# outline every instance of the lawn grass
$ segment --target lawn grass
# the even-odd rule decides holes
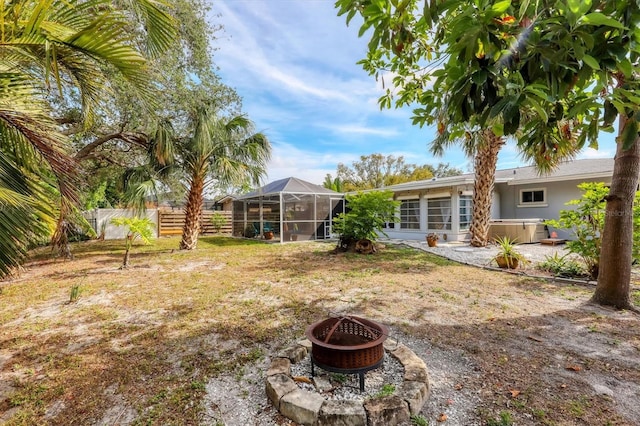
[[[201,424],[206,383],[223,374],[241,378],[245,369],[303,336],[306,326],[333,313],[354,313],[387,323],[398,330],[444,345],[458,346],[492,368],[504,368],[502,358],[484,359],[479,347],[509,345],[515,331],[529,330],[528,319],[574,309],[589,298],[592,288],[540,281],[463,266],[411,248],[389,245],[374,255],[332,254],[332,243],[267,244],[259,241],[221,237],[202,237],[195,251],[178,251],[178,238],[158,238],[152,245],[133,245],[130,269],[119,270],[125,248],[121,241],[92,241],[73,245],[73,261],[52,260],[48,249],[36,249],[23,272],[0,287],[0,377],[7,384],[0,389],[0,421],[5,425],[64,424]],[[578,396],[564,405],[540,400],[526,409],[545,413],[545,420],[559,421],[581,415],[577,409],[590,407]],[[603,333],[616,333],[616,322],[592,317],[588,323]],[[498,416],[502,408],[490,406],[485,417]],[[486,333],[487,342],[473,341],[477,333]],[[73,289],[78,289],[76,301],[71,301]]]

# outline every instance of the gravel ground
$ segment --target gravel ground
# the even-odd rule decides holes
[[[496,266],[495,262],[492,261],[498,252],[498,247],[495,245],[490,245],[486,247],[473,247],[464,243],[455,243],[438,242],[437,247],[429,247],[425,241],[397,240],[387,240],[388,243],[397,244],[403,244],[462,263],[478,266]],[[553,256],[556,252],[561,256],[567,254],[564,245],[549,246],[536,243],[531,244],[521,244],[517,245],[517,250],[525,256],[530,263],[529,268],[534,267],[536,264],[545,260],[546,256]]]
[[[440,420],[446,419],[447,424],[472,426],[479,425],[475,412],[482,399],[477,392],[466,389],[464,384],[469,379],[479,374],[472,362],[459,351],[439,348],[424,340],[420,340],[391,329],[390,335],[407,346],[425,361],[429,371],[430,395],[420,414],[432,424],[438,424]],[[282,416],[273,407],[266,397],[264,389],[265,374],[271,359],[267,358],[257,364],[241,378],[229,376],[218,377],[207,385],[207,417],[203,424],[219,424],[227,426],[268,426],[283,425],[292,426],[296,424]],[[482,267],[496,267],[492,260],[499,250],[494,244],[484,248],[472,247],[464,243],[439,242],[437,247],[429,247],[426,242],[407,240],[390,239],[382,242],[388,244],[401,244],[409,246],[462,263]],[[546,256],[567,254],[563,245],[553,246],[537,244],[520,244],[517,248],[530,262],[527,268],[532,276],[536,274],[533,269],[537,263],[544,261]],[[276,349],[265,352],[276,353]],[[308,358],[302,362],[308,365]]]
[[[459,351],[439,348],[425,340],[417,339],[390,328],[390,335],[408,347],[424,360],[429,371],[430,394],[420,414],[432,424],[437,424],[437,419],[447,418],[447,424],[471,426],[480,425],[475,414],[476,408],[480,402],[480,396],[475,392],[467,389],[464,384],[470,378],[478,374],[472,362]],[[267,399],[264,389],[265,374],[271,359],[267,358],[254,365],[243,377],[223,376],[210,381],[206,388],[206,417],[201,424],[208,425],[245,426],[274,426],[279,425],[294,426],[295,423],[281,416]],[[300,363],[308,364],[308,357]]]

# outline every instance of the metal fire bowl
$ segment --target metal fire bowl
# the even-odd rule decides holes
[[[344,316],[346,317],[331,318],[314,323],[307,328],[305,334],[312,344],[311,356],[315,364],[330,371],[346,371],[353,372],[370,370],[381,365],[384,355],[384,349],[383,344],[388,334],[388,327],[373,321],[353,316]]]

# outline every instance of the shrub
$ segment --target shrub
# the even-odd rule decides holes
[[[211,221],[216,233],[220,233],[220,232],[222,228],[227,222],[226,218],[222,213],[215,211],[211,217]]]
[[[333,228],[340,236],[340,247],[346,248],[357,241],[363,239],[368,239],[374,242],[378,237],[378,233],[388,236],[384,231],[384,227],[387,222],[393,222],[397,221],[396,213],[400,203],[393,200],[393,193],[390,191],[372,191],[370,192],[361,193],[345,196],[349,212],[340,214],[333,220]]]
[[[562,256],[555,252],[552,256],[545,256],[545,260],[538,265],[539,268],[545,271],[552,273],[557,276],[572,278],[577,277],[582,277],[586,275],[585,267],[580,263],[574,260],[567,258],[570,254],[568,253]]]
[[[572,230],[576,240],[567,242],[567,247],[570,253],[577,254],[584,262],[592,278],[597,279],[601,244],[601,236],[604,230],[604,222],[606,206],[605,198],[610,190],[602,183],[596,182],[580,183],[577,187],[583,191],[582,197],[577,200],[572,200],[565,204],[576,206],[575,210],[560,210],[559,219],[546,221],[547,225],[562,229]],[[634,204],[633,251],[633,258],[636,262],[640,260],[640,192],[637,191]]]

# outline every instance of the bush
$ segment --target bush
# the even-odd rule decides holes
[[[216,233],[220,233],[222,227],[226,225],[227,221],[226,217],[222,214],[220,214],[222,213],[215,211],[211,217],[211,221]]]
[[[538,265],[539,268],[543,270],[551,273],[557,276],[570,278],[583,277],[587,274],[584,266],[580,263],[572,259],[568,259],[569,253],[561,256],[555,252],[553,256],[545,256],[545,260]]]
[[[603,232],[606,206],[605,198],[610,191],[603,183],[595,182],[581,183],[577,187],[583,191],[581,199],[569,201],[566,205],[578,206],[573,210],[560,210],[559,220],[551,220],[544,222],[549,226],[572,231],[576,239],[567,243],[567,247],[570,253],[577,254],[584,262],[591,277],[596,280],[598,274],[601,243],[601,236]],[[633,258],[635,262],[640,261],[640,192],[638,192],[634,203]]]
[[[353,244],[358,240],[367,239],[374,241],[378,238],[378,233],[388,236],[384,231],[384,227],[387,222],[394,222],[398,220],[396,216],[400,202],[393,200],[393,193],[390,191],[372,191],[350,195],[346,195],[345,199],[347,204],[348,212],[339,214],[333,221],[333,228],[340,236],[340,247],[345,248]]]

